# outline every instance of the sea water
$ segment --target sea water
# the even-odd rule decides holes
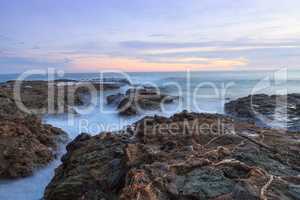
[[[170,94],[181,96],[180,103],[167,105],[163,111],[149,111],[133,117],[121,117],[115,112],[115,108],[106,104],[106,96],[119,91],[108,91],[98,94],[93,95],[96,103],[88,113],[81,113],[82,107],[77,108],[79,115],[52,115],[44,116],[44,122],[60,128],[67,132],[71,141],[82,132],[89,133],[93,135],[105,131],[115,131],[127,126],[147,115],[160,115],[169,116],[184,109],[197,112],[220,113],[224,113],[224,103],[234,99],[256,93],[261,93],[274,94],[300,92],[300,72],[298,71],[280,71],[253,71],[251,72],[232,71],[228,72],[180,72],[166,73],[159,72],[143,73],[128,73],[129,77],[133,84],[148,84],[162,88],[162,90]],[[0,199],[11,200],[37,200],[42,198],[44,190],[53,177],[55,168],[61,163],[58,158],[42,169],[37,170],[31,177],[10,181],[0,181]],[[84,74],[65,74],[64,78],[78,80],[88,80],[100,78],[100,75],[96,73],[88,73]],[[0,82],[16,79],[18,75],[0,75]],[[47,77],[35,75],[27,78],[30,80],[47,80]],[[59,157],[65,153],[65,146],[63,145],[60,150]]]

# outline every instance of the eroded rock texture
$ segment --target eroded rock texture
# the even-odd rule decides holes
[[[61,114],[69,112],[76,113],[74,106],[83,105],[87,95],[94,91],[111,90],[117,89],[129,83],[126,79],[104,79],[101,81],[89,81],[81,82],[74,80],[68,80],[62,79],[53,81],[10,81],[0,84],[0,178],[15,178],[28,176],[32,174],[34,170],[45,165],[55,158],[58,148],[60,143],[67,141],[67,134],[61,130],[52,126],[43,124],[40,117],[45,114]],[[90,90],[91,86],[93,91]]]
[[[299,169],[300,163],[299,149],[300,151],[299,134],[288,132],[284,134],[276,130],[265,128],[258,128],[254,124],[237,122],[230,118],[219,115],[200,114],[184,112],[175,115],[170,118],[158,117],[146,117],[123,131],[115,133],[102,133],[93,137],[86,134],[79,135],[67,148],[68,152],[62,159],[63,163],[56,171],[56,175],[46,189],[45,194],[45,200],[89,199],[154,200],[170,200],[177,199],[181,200],[200,199],[222,200],[227,199],[265,199],[299,199],[300,189]]]
[[[240,119],[244,119],[258,122],[260,124],[265,126],[269,126],[271,124],[275,126],[278,125],[291,131],[299,131],[300,129],[300,94],[277,95],[255,94],[256,95],[251,95],[231,101],[225,104],[225,111],[229,114]]]
[[[117,105],[117,109],[120,115],[122,115],[129,116],[138,114],[146,110],[159,110],[163,104],[169,104],[174,102],[179,98],[176,96],[172,96],[167,94],[161,93],[159,89],[157,88],[148,87],[142,86],[144,87],[140,87],[132,88],[128,89],[125,94],[120,93],[108,96],[107,99],[107,103],[110,104],[115,104]]]
[[[9,81],[0,85],[0,90],[5,93],[16,101],[22,102],[21,103],[34,114],[60,114],[68,112],[71,113],[77,113],[73,107],[90,103],[89,98],[93,92],[100,92],[106,90],[114,90],[118,89],[126,84],[125,80],[121,79],[121,80],[114,82],[82,82],[71,80],[58,80],[50,82],[44,81]],[[15,89],[18,84],[19,86],[19,96]],[[16,99],[18,95],[20,99]]]
[[[56,151],[60,143],[67,141],[67,135],[61,130],[52,126],[43,124],[40,118],[34,115],[24,113],[17,107],[13,99],[4,92],[0,91],[0,178],[15,178],[28,176],[32,174],[34,170],[45,165],[55,158]]]

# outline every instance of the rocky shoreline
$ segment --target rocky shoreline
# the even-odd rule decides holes
[[[232,116],[242,120],[248,120],[259,123],[261,125],[268,126],[272,123],[283,124],[288,130],[293,131],[300,131],[299,121],[300,123],[300,94],[294,94],[280,95],[271,95],[261,94],[249,95],[249,96],[236,99],[225,104],[225,109],[226,113]]]
[[[177,96],[172,96],[161,92],[159,88],[150,87],[144,86],[140,86],[136,87],[133,87],[128,89],[125,94],[119,93],[108,96],[107,97],[107,103],[111,105],[111,104],[115,104],[117,108],[119,114],[125,116],[129,116],[136,115],[144,111],[149,110],[160,110],[162,105],[174,103],[175,101],[179,99],[179,97]]]
[[[3,91],[0,90],[0,179],[8,179],[24,177],[32,175],[36,169],[44,166],[54,159],[60,144],[67,141],[68,135],[63,131],[50,125],[44,124],[42,123],[41,118],[36,115],[24,113],[17,107],[13,99]]]
[[[60,145],[68,141],[68,135],[62,130],[47,124],[42,124],[42,116],[45,114],[61,114],[69,112],[76,114],[72,106],[82,105],[85,103],[82,96],[86,95],[88,92],[86,85],[93,86],[97,91],[104,90],[111,90],[118,89],[128,82],[121,79],[114,82],[108,81],[99,83],[97,82],[80,82],[73,80],[39,81],[25,81],[21,82],[15,81],[8,81],[0,85],[0,179],[12,179],[26,177],[32,175],[36,169],[43,167],[56,158]],[[21,101],[15,98],[15,89],[16,83],[20,85],[19,89]],[[30,112],[26,112],[18,107],[17,103],[23,104]],[[53,100],[53,110],[49,110],[49,100]],[[53,89],[53,96],[49,97],[49,88]]]
[[[252,199],[264,200],[299,199],[300,189],[300,136],[295,126],[299,116],[300,94],[290,94],[286,96],[253,95],[228,102],[225,106],[225,110],[228,115],[191,113],[184,111],[168,118],[156,116],[146,117],[118,132],[104,132],[94,136],[83,133],[67,145],[67,152],[62,158],[62,164],[56,169],[54,177],[45,190],[44,200],[95,200],[129,200],[133,199],[146,200],[185,200],[192,199],[227,200]],[[13,179],[32,175],[35,170],[46,165],[56,157],[56,153],[60,145],[68,140],[66,132],[41,122],[41,115],[47,114],[49,81],[24,81],[21,86],[22,103],[31,109],[36,109],[37,112],[25,113],[17,107],[13,92],[15,81],[10,81],[0,85],[0,179]],[[155,88],[144,86],[133,86],[127,80],[108,80],[104,82],[91,84],[97,91],[110,90],[116,92],[106,98],[108,104],[115,106],[120,115],[127,116],[137,115],[144,110],[159,110],[163,104],[174,103],[179,97],[162,93]],[[86,104],[83,97],[89,93],[86,83],[69,80],[56,80],[54,84],[54,93],[64,91],[63,96],[55,100],[54,114],[73,112],[73,106]],[[258,126],[257,112],[273,119],[278,103],[287,106],[287,114],[295,125],[287,130]],[[130,86],[124,94],[119,91],[122,86]]]
[[[231,118],[219,115],[182,112],[169,118],[161,117],[146,117],[123,131],[112,133],[104,133],[94,136],[82,134],[67,146],[67,154],[62,157],[62,164],[56,171],[55,176],[46,189],[44,199],[49,200],[84,199],[123,199],[163,200],[174,199],[184,200],[191,199],[211,199],[215,200],[234,199],[279,199],[298,199],[300,192],[300,182],[299,173],[300,159],[299,155],[300,145],[300,134],[289,132],[282,134],[279,130],[258,127],[252,123],[238,122]]]
[[[120,79],[116,79],[114,83],[110,81],[106,83],[105,79],[101,82],[78,81],[72,80],[63,80],[47,81],[25,81],[21,82],[15,81],[9,81],[0,85],[0,91],[16,101],[15,94],[15,88],[16,84],[20,84],[20,97],[23,104],[34,112],[33,114],[41,115],[46,114],[60,114],[68,112],[76,114],[76,112],[72,107],[82,105],[89,102],[85,102],[85,96],[90,95],[90,92],[97,92],[109,90],[117,90],[127,84],[126,80]],[[49,100],[53,101],[52,110],[49,110]]]

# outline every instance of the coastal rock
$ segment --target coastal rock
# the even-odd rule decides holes
[[[122,187],[126,173],[126,169],[123,151],[125,144],[121,136],[115,135],[100,135],[93,137],[89,136],[85,135],[79,135],[72,143],[67,146],[68,152],[62,159],[63,163],[56,171],[56,175],[52,181],[48,186],[45,193],[45,198],[55,200],[70,199],[117,199],[117,191]]]
[[[97,79],[97,78],[89,80],[91,82],[107,83],[117,84],[121,86],[130,85],[132,85],[131,81],[126,78],[110,77],[102,77],[104,78]]]
[[[133,199],[154,200],[164,200],[211,199],[215,200],[234,199],[298,199],[300,184],[298,175],[300,171],[299,154],[295,153],[300,151],[299,134],[288,132],[284,134],[274,129],[260,128],[252,123],[238,122],[229,117],[219,115],[190,113],[185,111],[169,118],[161,117],[146,117],[132,125],[131,128],[116,133],[104,133],[94,136],[84,134],[77,137],[67,148],[68,152],[62,159],[62,164],[56,171],[55,176],[46,189],[44,199],[49,200],[84,199],[112,199],[129,200]],[[258,136],[250,136],[254,131]]]
[[[48,125],[43,125],[40,120],[33,116],[28,116],[23,119],[9,120],[1,120],[0,123],[0,179],[7,179],[31,176],[35,170],[47,164],[55,158],[55,152],[58,148],[59,143],[66,141],[67,135],[61,130]]]
[[[115,94],[107,96],[106,101],[107,99],[107,104],[109,105],[113,104],[118,105],[122,99],[122,97],[123,99],[125,95],[120,93],[116,93],[118,94]]]
[[[43,124],[40,117],[44,114],[59,114],[72,112],[75,113],[73,106],[84,104],[83,98],[89,91],[87,86],[92,86],[96,91],[101,90],[109,90],[119,88],[121,84],[116,84],[112,82],[99,83],[91,82],[83,82],[62,79],[49,82],[45,81],[9,81],[0,85],[0,179],[7,179],[31,176],[35,170],[47,164],[55,158],[58,149],[61,143],[67,141],[67,134],[61,130],[49,125]],[[24,106],[28,111],[21,109],[20,104]],[[19,84],[19,94],[15,90]],[[53,109],[49,109],[49,102]],[[53,95],[49,95],[52,90]]]
[[[24,113],[17,107],[13,99],[8,94],[3,91],[0,91],[0,179],[6,179],[17,178],[32,175],[35,169],[39,168],[45,165],[55,158],[55,154],[59,147],[59,143],[65,142],[67,139],[66,133],[59,129],[42,123],[41,119],[34,115]]]
[[[91,92],[97,92],[107,90],[116,90],[128,83],[125,80],[121,79],[120,82],[98,82],[84,81],[86,82],[63,79],[59,79],[51,82],[45,81],[24,81],[20,82],[16,81],[9,81],[5,83],[0,85],[0,91],[16,101],[16,94],[14,90],[16,85],[20,84],[20,99],[22,104],[34,114],[40,114],[38,115],[47,114],[77,113],[73,107],[77,106],[89,104],[89,97],[91,94]]]
[[[135,115],[139,113],[144,110],[156,110],[160,109],[162,104],[167,104],[172,103],[178,99],[178,97],[160,93],[159,89],[145,86],[141,86],[143,87],[132,88],[128,89],[125,94],[118,93],[118,94],[108,96],[106,101],[110,104],[113,103],[117,103],[117,108],[120,115],[131,116],[131,115]]]
[[[53,83],[45,81],[25,81],[21,82],[15,81],[9,81],[0,86],[0,91],[7,94],[15,103],[23,104],[32,114],[36,114],[40,115],[47,114],[58,114],[65,113],[70,111],[73,112],[72,107],[76,105],[83,105],[84,103],[81,97],[82,92],[78,89],[73,88],[72,84],[68,85],[71,82],[62,82],[65,84],[61,85],[63,83],[55,81]],[[18,83],[20,85],[20,90],[18,95],[14,90]],[[15,98],[19,96],[20,99]]]
[[[272,95],[260,94],[250,95],[246,97],[236,99],[225,104],[225,109],[226,113],[243,120],[250,120],[258,123],[262,125],[267,126],[271,123],[275,125],[281,125],[281,127],[286,128],[291,131],[295,131],[300,130],[299,124],[300,118],[300,94],[296,94],[292,94],[284,95]]]
[[[6,91],[0,90],[0,119],[5,119],[16,118],[14,117],[20,118],[24,117],[24,114],[26,114],[19,109],[18,108],[15,103],[14,100]]]

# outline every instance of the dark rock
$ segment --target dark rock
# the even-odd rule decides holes
[[[22,118],[18,118],[6,120],[0,120],[0,178],[15,178],[28,176],[33,174],[34,170],[47,164],[55,158],[55,152],[57,149],[60,142],[66,142],[68,136],[61,130],[48,125],[44,125],[36,116],[25,116]]]
[[[126,96],[126,97],[123,98],[120,102],[117,108],[119,113],[119,114],[128,116],[135,115],[138,113],[138,109],[135,104],[134,102],[135,100],[131,98]]]
[[[208,167],[205,167],[200,169],[196,169],[188,173],[183,176],[178,176],[176,181],[178,190],[181,195],[194,199],[211,199],[229,193],[234,189],[235,181],[225,177],[221,170]]]
[[[124,99],[124,94],[118,93],[116,94],[115,94],[107,96],[106,101],[107,99],[107,104],[110,104],[108,105],[113,104],[118,105],[122,99],[123,97]]]
[[[81,143],[81,145],[74,145],[78,148],[69,148],[67,155],[64,156],[63,165],[56,170],[56,174],[53,180],[47,187],[45,193],[45,199],[61,200],[70,199],[116,199],[117,195],[117,191],[121,188],[124,183],[124,179],[126,172],[125,162],[123,157],[114,153],[116,149],[121,149],[126,146],[121,141],[121,137],[117,136],[97,136],[88,138],[84,135],[76,139],[75,143]]]
[[[105,78],[97,79],[91,79],[90,82],[108,83],[118,84],[122,84],[122,86],[127,85],[131,85],[131,83],[128,79],[124,78],[115,78],[117,77],[113,78],[114,77],[109,78],[107,77],[103,77]]]
[[[43,81],[24,81],[20,82],[16,81],[9,81],[1,85],[0,86],[0,91],[8,96],[15,101],[14,96],[14,88],[16,84],[20,84],[20,92],[21,102],[25,105],[27,109],[31,110],[35,114],[59,114],[71,112],[76,114],[76,110],[72,108],[75,106],[88,105],[90,102],[91,91],[90,90],[92,87],[95,92],[106,90],[113,90],[118,89],[123,86],[123,85],[118,82],[103,82],[99,83],[95,82],[80,82],[71,80],[67,80],[61,79],[62,80],[49,81],[51,82]],[[53,109],[49,110],[49,104],[50,104]],[[49,96],[49,91],[53,93],[53,94]]]
[[[244,181],[241,181],[237,184],[236,184],[232,192],[232,198],[236,200],[242,199],[253,200],[260,200],[258,188],[255,187],[248,183]]]
[[[35,170],[47,164],[54,159],[60,143],[67,141],[67,134],[60,129],[42,123],[41,119],[35,115],[26,113],[20,110],[15,103],[15,102],[8,91],[0,89],[0,179],[6,179],[17,178],[32,175]]]
[[[274,95],[258,94],[252,95],[234,100],[229,102],[225,104],[225,112],[237,118],[244,120],[248,120],[256,122],[260,125],[267,126],[271,123],[281,125],[282,128],[285,128],[291,131],[295,131],[300,130],[299,124],[300,118],[300,111],[299,107],[300,103],[300,94],[296,94],[292,93],[287,95]],[[286,114],[288,118],[288,121],[284,120]]]
[[[123,115],[129,116],[131,115],[135,115],[145,110],[156,110],[160,109],[162,104],[168,104],[172,103],[176,100],[178,100],[178,97],[160,93],[160,91],[156,88],[151,87],[147,87],[143,87],[131,88],[127,90],[125,95],[119,94],[114,95],[107,98],[108,102],[118,102],[118,104],[117,108],[120,114]]]
[[[161,117],[146,117],[132,125],[131,134],[126,134],[122,131],[114,133],[103,133],[92,137],[84,134],[76,138],[68,148],[68,152],[64,157],[62,165],[56,171],[55,176],[47,188],[45,194],[45,199],[112,199],[129,200],[133,199],[154,200],[168,200],[177,199],[181,200],[196,199],[230,200],[247,199],[297,199],[299,195],[300,180],[298,176],[299,157],[294,155],[296,150],[300,151],[299,140],[299,134],[288,132],[284,134],[277,130],[257,127],[252,123],[239,122],[226,116],[209,114],[202,114],[183,112],[169,118]],[[213,127],[221,121],[224,130],[217,132],[213,129],[204,131],[197,128],[203,125]],[[257,136],[249,138],[245,132],[255,132]]]

